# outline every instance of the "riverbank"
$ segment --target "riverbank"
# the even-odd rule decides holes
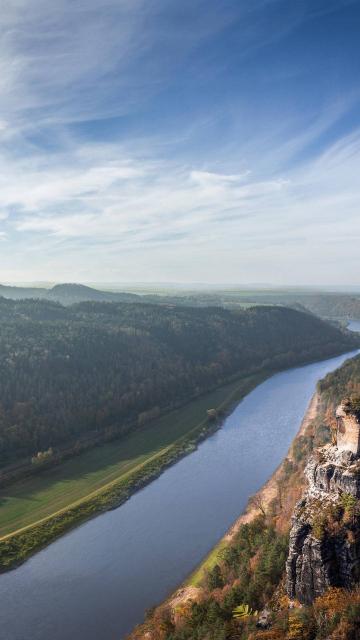
[[[295,451],[300,442],[309,436],[313,437],[315,429],[314,425],[320,413],[321,401],[319,393],[315,392],[309,404],[300,426],[299,430],[294,439],[285,458],[264,485],[250,498],[244,511],[225,534],[222,538],[180,588],[167,599],[161,606],[169,609],[175,617],[179,611],[202,598],[204,583],[208,574],[221,559],[223,553],[235,540],[243,526],[252,523],[261,515],[266,516],[271,512],[279,532],[283,533],[288,531],[291,516],[294,506],[301,495],[304,488],[304,479],[302,472],[305,465],[304,459],[297,468]],[[284,480],[289,474],[289,465],[294,465],[292,472],[292,480],[287,487],[286,496],[281,497],[276,509],[276,504],[279,500],[279,491]],[[137,635],[133,637],[139,638],[143,636]],[[153,636],[149,635],[150,640]]]
[[[70,467],[70,477],[62,478],[59,485],[53,485],[51,479],[56,473],[56,468],[49,471],[50,488],[36,490],[32,483],[43,483],[47,478],[47,472],[6,489],[7,495],[0,495],[3,502],[0,511],[2,537],[0,537],[0,571],[6,571],[19,565],[32,555],[76,526],[103,512],[121,505],[132,495],[155,479],[167,468],[197,448],[197,444],[219,428],[227,414],[253,389],[262,382],[276,373],[276,369],[260,371],[218,389],[195,400],[185,407],[159,420],[161,434],[154,447],[153,439],[156,429],[152,428],[136,432],[119,443],[120,448],[143,434],[145,448],[139,453],[137,445],[132,456],[125,456],[125,464],[109,473],[106,467],[93,491],[86,490],[91,476],[85,464],[80,471],[71,467],[84,461],[91,453],[79,455],[79,462],[72,460],[57,468],[60,474]],[[174,440],[174,427],[170,420],[176,415],[181,436]],[[205,411],[216,408],[217,419],[210,418]],[[82,482],[80,497],[75,495],[72,488]],[[101,460],[102,449],[92,452],[97,459]],[[8,499],[10,491],[14,491],[12,502]],[[299,367],[307,363],[300,362]],[[201,411],[194,411],[195,406]],[[61,507],[54,510],[54,506]]]
[[[158,427],[140,431],[120,442],[107,445],[113,459],[116,454],[116,445],[121,448],[122,465],[109,468],[109,460],[105,457],[103,474],[98,478],[94,472],[95,479],[100,486],[82,495],[76,500],[71,500],[72,495],[76,495],[77,483],[73,476],[87,473],[85,482],[78,489],[84,491],[89,485],[90,465],[86,465],[85,457],[103,460],[105,446],[34,478],[29,478],[6,489],[6,495],[0,495],[4,503],[0,508],[1,521],[0,530],[3,534],[0,538],[0,572],[17,566],[31,555],[74,527],[104,511],[120,506],[135,492],[159,476],[166,468],[193,451],[200,442],[220,427],[227,414],[255,387],[274,373],[263,371],[236,381],[207,394],[159,420]],[[217,420],[207,417],[206,409],[215,409],[218,416]],[[59,504],[59,499],[68,502],[54,511],[54,505]],[[174,433],[181,436],[171,442]],[[46,514],[46,508],[52,508],[51,513]],[[59,476],[58,483],[54,482],[54,477]],[[46,486],[49,477],[50,487]]]

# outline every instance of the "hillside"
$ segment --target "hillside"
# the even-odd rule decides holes
[[[108,302],[136,302],[141,299],[136,294],[117,292],[119,293],[98,290],[81,284],[60,284],[55,286],[46,293],[46,299],[56,301],[64,305],[69,305],[85,301]]]
[[[360,319],[360,296],[347,294],[335,293],[305,293],[299,292],[295,293],[285,292],[278,292],[259,295],[243,296],[242,301],[266,304],[281,304],[300,308],[301,307],[321,317],[336,320],[341,320]]]
[[[0,299],[0,362],[0,460],[5,463],[46,450],[94,431],[109,436],[144,424],[166,410],[172,409],[198,395],[238,377],[261,371],[275,370],[349,350],[359,343],[357,335],[338,330],[315,317],[291,309],[272,307],[257,307],[244,311],[230,311],[217,308],[199,309],[135,304],[83,303],[69,307],[46,301],[13,301]]]
[[[56,285],[49,289],[42,287],[21,287],[0,285],[0,296],[8,299],[19,300],[31,299],[56,301],[64,305],[70,305],[84,301],[125,302],[133,302],[140,301],[142,297],[126,292],[116,292],[104,291],[80,284],[68,283]]]
[[[0,284],[0,296],[9,299],[18,300],[27,299],[31,298],[38,299],[46,297],[47,291],[49,290],[45,288],[12,286],[4,285]]]
[[[171,300],[178,304],[199,305],[203,306],[216,305],[228,308],[244,307],[257,304],[264,305],[279,305],[306,310],[325,319],[344,323],[352,319],[360,319],[360,294],[329,292],[316,292],[286,289],[262,290],[249,291],[240,289],[231,291],[226,289],[212,292],[192,292],[182,295],[173,296],[167,295],[167,301]]]
[[[352,319],[360,319],[360,295],[348,293],[299,291],[295,290],[254,290],[253,292],[239,289],[231,291],[225,290],[211,292],[190,292],[182,294],[168,293],[166,297],[160,298],[155,296],[151,297],[154,302],[161,300],[183,305],[196,306],[209,306],[214,305],[229,308],[245,307],[253,305],[278,305],[290,307],[309,312],[329,320],[344,323]]]

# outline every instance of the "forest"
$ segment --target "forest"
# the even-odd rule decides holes
[[[160,414],[232,379],[264,369],[270,371],[329,356],[354,348],[360,340],[356,335],[340,330],[309,314],[281,307],[258,307],[234,311],[217,308],[194,308],[165,305],[95,302],[85,302],[65,307],[56,302],[32,299],[20,301],[0,298],[0,462],[6,464],[28,456],[46,458],[56,447],[95,432],[109,437],[145,425]]]
[[[283,292],[279,291],[256,293],[249,295],[244,294],[240,300],[245,303],[280,304],[300,309],[305,309],[321,317],[338,321],[345,322],[350,319],[360,319],[360,296],[347,293],[329,292],[306,292],[298,291],[293,292],[284,290]]]
[[[348,361],[341,367],[335,371],[330,373],[322,380],[318,384],[322,396],[329,402],[338,403],[346,397],[358,397],[360,394],[360,355]]]

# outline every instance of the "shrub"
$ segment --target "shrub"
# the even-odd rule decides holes
[[[53,457],[54,453],[53,448],[49,446],[49,449],[45,451],[39,451],[36,455],[32,457],[31,461],[33,465],[43,464],[45,462],[49,460]]]

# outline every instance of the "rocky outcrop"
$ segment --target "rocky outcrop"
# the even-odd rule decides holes
[[[350,494],[355,498],[360,498],[360,460],[350,451],[341,451],[335,446],[327,445],[319,450],[318,449],[317,455],[312,458],[306,467],[305,472],[309,485],[308,495],[322,499],[327,499],[336,500],[344,493]]]
[[[340,450],[335,446],[328,445],[318,451],[316,456],[311,459],[305,470],[309,486],[303,498],[297,505],[293,516],[287,564],[287,591],[290,598],[298,600],[302,603],[311,603],[317,596],[322,595],[330,585],[350,588],[360,580],[360,460],[350,451]]]

